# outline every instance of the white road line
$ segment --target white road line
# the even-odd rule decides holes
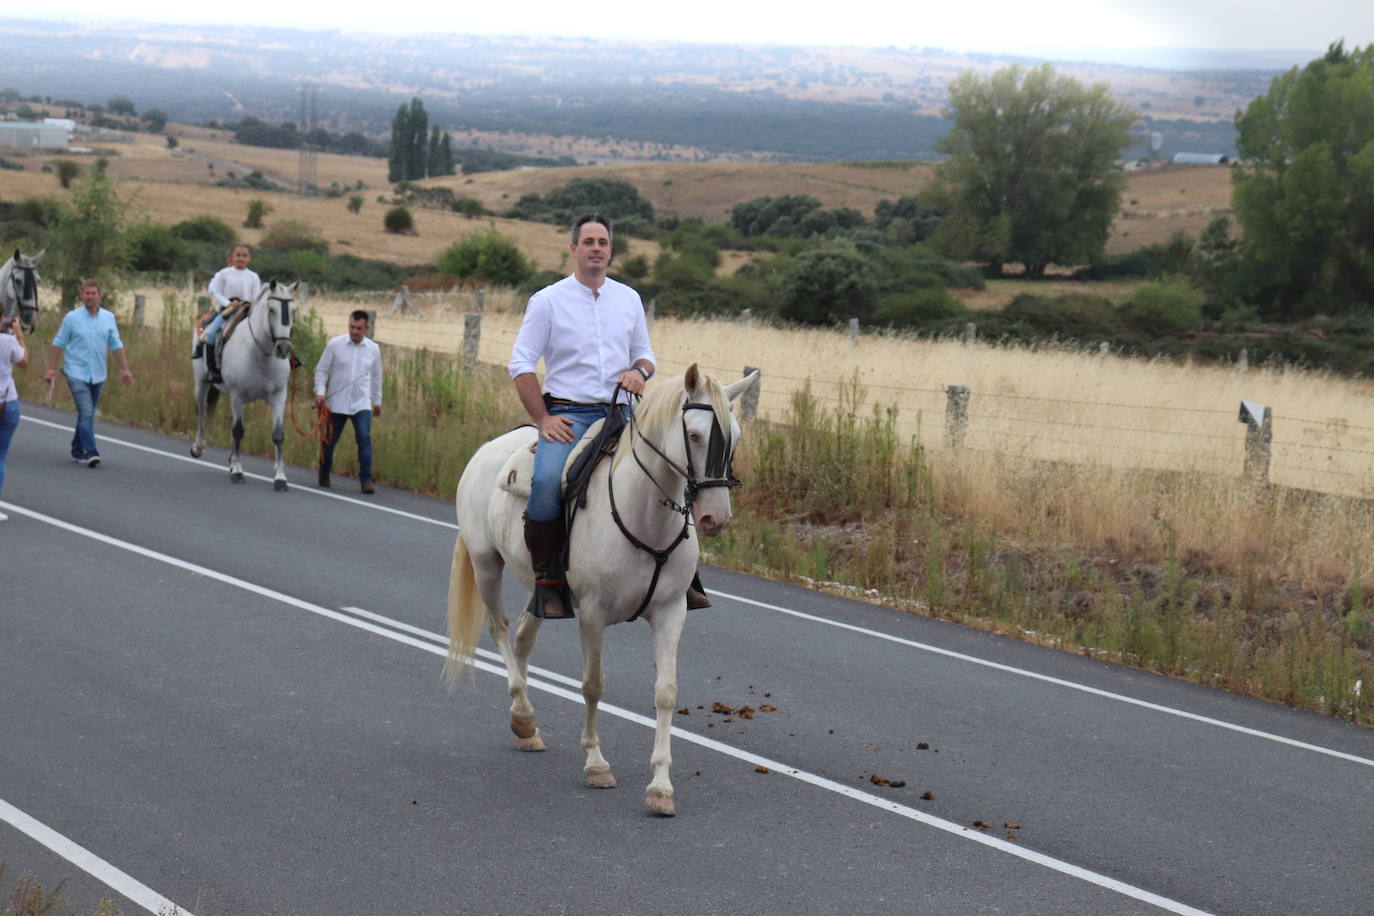
[[[815,623],[822,624],[965,662],[1020,676],[1212,726],[1374,768],[1374,760],[1316,745],[1171,707],[1108,691],[1025,669],[1015,667],[846,623],[730,594],[708,589],[708,593]]]
[[[1173,913],[1201,916],[1206,912],[1112,878],[1002,840],[799,769],[675,727],[671,730],[675,737],[835,793],[946,832]],[[320,606],[238,578],[27,509],[14,507],[15,512],[66,531],[280,602],[438,656],[447,655],[445,638],[398,621],[397,629],[375,622],[392,620],[366,611],[365,618]],[[529,686],[579,704],[583,702],[580,692],[531,677]],[[600,711],[649,728],[656,726],[652,719],[611,704],[599,704]],[[474,668],[504,677],[506,672],[502,666],[474,659]],[[424,641],[410,634],[424,633]]]
[[[88,873],[149,912],[174,916],[194,916],[192,914],[93,853],[0,798],[0,819]]]
[[[844,630],[958,660],[1100,697],[1300,749],[1374,768],[1374,760],[1240,725],[1028,670],[991,661],[931,645],[714,589],[708,589],[709,594],[810,622]],[[402,516],[457,531],[458,525],[394,509],[376,503],[341,496],[313,488],[305,488],[304,492],[345,500],[357,505]],[[105,436],[97,436],[98,439],[157,455],[208,467],[203,461]],[[24,416],[23,420],[60,429],[67,427],[47,421]],[[248,475],[264,481],[271,479],[261,475]],[[1,501],[0,506],[17,509]]]
[[[455,522],[443,521],[354,497],[349,497],[320,487],[292,485],[292,491],[346,502],[378,511],[454,530],[458,527]],[[98,433],[95,438],[103,442],[186,463],[208,470],[227,473],[224,469],[200,459],[138,444]],[[71,427],[26,415],[21,415],[22,421],[65,431]],[[245,471],[245,477],[271,483],[274,478]]]

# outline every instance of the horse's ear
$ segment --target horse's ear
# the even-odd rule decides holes
[[[757,369],[747,376],[728,385],[724,389],[727,401],[733,401],[758,382],[760,373]]]
[[[35,267],[47,251],[46,249],[43,249],[30,257],[31,262]]]
[[[684,384],[686,391],[690,394],[696,391],[699,381],[699,376],[697,364],[693,363],[688,369],[684,378]]]

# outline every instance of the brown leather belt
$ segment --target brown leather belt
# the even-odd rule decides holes
[[[554,404],[566,406],[592,407],[607,408],[611,406],[609,403],[601,402],[579,402],[556,397],[546,393],[542,396],[546,406]]]

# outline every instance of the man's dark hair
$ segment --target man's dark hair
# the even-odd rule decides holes
[[[349,316],[350,321],[362,321],[366,324],[370,324],[370,318],[369,313],[365,310],[358,309],[351,312]]]
[[[613,228],[611,219],[603,214],[594,212],[580,217],[571,225],[571,240],[573,245],[577,245],[580,240],[580,230],[586,223],[599,223],[605,226],[609,236],[613,236]]]

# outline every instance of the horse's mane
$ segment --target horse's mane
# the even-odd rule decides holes
[[[634,411],[634,424],[643,437],[657,443],[662,443],[670,429],[679,423],[685,396],[684,377],[679,375],[662,379],[648,391]],[[698,385],[705,387],[708,401],[727,439],[727,448],[731,429],[730,408],[722,386],[714,378],[703,374]],[[625,439],[633,434],[628,426],[621,436],[621,446],[617,449],[612,465],[614,469],[629,454],[632,441]]]

